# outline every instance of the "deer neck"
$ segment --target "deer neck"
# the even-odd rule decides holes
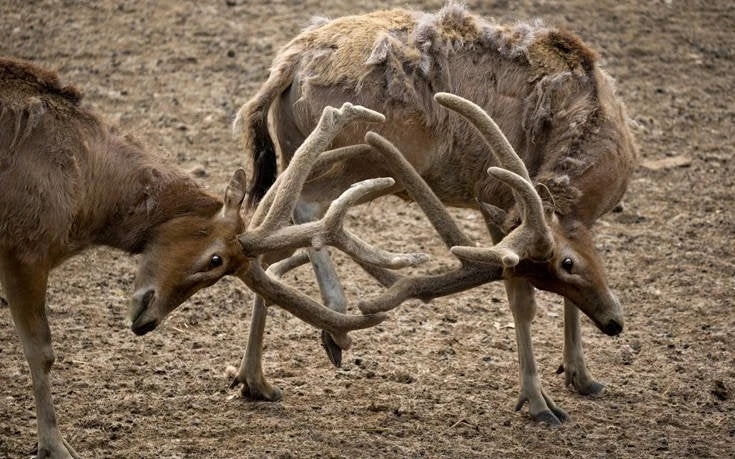
[[[175,218],[185,216],[201,216],[207,218],[213,216],[222,206],[222,201],[206,192],[191,178],[181,171],[157,158],[145,153],[136,145],[132,146],[126,143],[120,145],[112,141],[106,158],[107,166],[102,174],[97,173],[97,189],[102,190],[95,199],[97,211],[93,211],[91,216],[96,222],[89,226],[98,229],[92,236],[96,245],[105,245],[120,249],[130,253],[141,253],[149,242],[158,226]]]

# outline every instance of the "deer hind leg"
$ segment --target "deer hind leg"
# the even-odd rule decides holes
[[[385,176],[391,176],[377,162],[374,156],[349,159],[345,162],[342,169],[343,173],[338,176],[328,174],[310,181],[304,189],[301,197],[294,210],[294,219],[296,223],[304,223],[321,219],[328,208],[328,204],[354,183],[370,178]],[[343,288],[327,248],[320,249],[310,249],[308,253],[316,277],[323,303],[329,308],[337,312],[345,313],[347,302]],[[321,337],[323,346],[331,362],[337,367],[341,367],[342,355],[342,350],[330,333],[322,330]],[[382,190],[364,197],[364,203],[381,196],[389,194],[401,189],[400,184],[389,189]]]
[[[332,310],[342,313],[346,312],[346,300],[343,288],[340,282],[335,268],[327,249],[310,249],[308,253],[317,281],[324,304]],[[298,224],[316,220],[322,216],[325,210],[321,206],[301,201],[297,205],[294,211],[294,219]],[[337,367],[341,367],[342,355],[342,350],[328,331],[322,330],[321,335],[322,345],[332,363]]]
[[[269,401],[279,401],[282,397],[281,389],[270,384],[265,378],[262,368],[263,340],[267,315],[267,306],[261,296],[256,296],[253,306],[253,313],[246,350],[241,362],[240,367],[230,386],[232,388],[242,383],[241,395],[245,398]]]
[[[55,359],[51,342],[51,336],[45,309],[45,300],[48,275],[48,269],[32,267],[19,261],[11,256],[0,254],[0,277],[12,315],[16,330],[22,342],[25,356],[30,367],[35,400],[38,429],[38,457],[69,458],[78,456],[76,452],[65,442],[58,428],[52,397],[50,382],[50,371]]]
[[[603,384],[596,382],[586,367],[583,351],[579,318],[579,310],[576,305],[567,299],[565,299],[564,308],[564,331],[565,337],[563,351],[563,364],[559,367],[558,373],[564,372],[567,386],[572,386],[582,395],[597,395],[602,394],[605,388]]]
[[[274,107],[273,119],[277,121],[276,135],[283,159],[289,163],[297,148],[304,142],[310,129],[305,129],[296,121],[299,117],[294,108],[302,96],[300,89],[300,84],[297,79],[291,86],[289,90],[284,92]],[[331,259],[326,249],[309,251],[309,256],[315,273],[322,298],[326,306],[338,312],[346,312],[346,300]],[[304,223],[317,220],[326,212],[326,207],[315,203],[308,198],[299,200],[294,210],[294,219],[296,223]],[[332,363],[337,367],[341,367],[342,351],[328,332],[322,330],[321,337],[322,345]],[[312,182],[311,186],[318,191],[320,187]]]
[[[536,305],[533,288],[527,281],[520,279],[505,280],[505,287],[514,319],[518,349],[521,387],[516,410],[520,410],[528,402],[530,414],[534,420],[557,426],[570,418],[561,408],[559,408],[543,389],[538,374],[532,346],[531,333],[531,323],[536,311]]]

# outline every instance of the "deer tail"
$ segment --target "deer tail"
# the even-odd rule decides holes
[[[275,181],[278,174],[277,160],[274,143],[268,128],[268,114],[273,103],[291,84],[296,73],[300,56],[297,51],[280,55],[272,67],[269,77],[254,96],[240,108],[233,123],[233,134],[240,142],[249,160],[249,188],[247,205],[250,210],[255,207]]]

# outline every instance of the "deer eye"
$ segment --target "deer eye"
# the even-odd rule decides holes
[[[214,254],[211,258],[209,264],[209,269],[214,269],[223,265],[223,261],[222,257],[217,254]]]
[[[572,259],[568,257],[567,257],[562,260],[562,261],[561,265],[563,269],[569,273],[571,273],[574,264]]]

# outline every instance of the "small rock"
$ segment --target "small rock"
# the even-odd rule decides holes
[[[722,380],[716,380],[714,383],[714,387],[711,392],[718,400],[723,401],[727,400],[731,397],[729,391]]]
[[[203,166],[199,165],[194,167],[189,170],[189,175],[196,178],[200,178],[207,177],[208,173],[206,169]]]
[[[675,156],[661,159],[657,160],[653,160],[643,161],[641,165],[647,169],[656,171],[680,167],[689,167],[692,162],[691,158],[684,155]]]

